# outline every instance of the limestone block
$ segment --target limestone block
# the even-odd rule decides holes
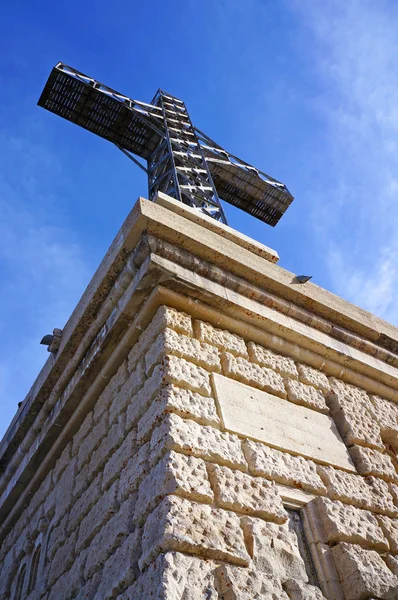
[[[94,451],[99,445],[104,437],[107,435],[109,427],[105,419],[101,419],[94,427],[88,435],[81,441],[78,452],[78,470],[80,471],[83,465],[91,459],[91,456]]]
[[[137,578],[139,574],[138,563],[137,559],[139,548],[139,543],[137,531],[127,537],[120,547],[113,553],[110,556],[104,565],[100,584],[94,597],[94,600],[107,600],[111,598],[115,598],[118,593],[132,584]]]
[[[91,410],[86,416],[78,431],[76,433],[73,438],[72,445],[72,455],[75,456],[79,450],[81,443],[86,439],[94,424],[93,413]]]
[[[2,559],[0,565],[0,598],[5,598],[9,597],[10,586],[12,582],[19,564],[15,555],[14,548],[12,548]]]
[[[94,421],[98,422],[105,412],[109,410],[112,401],[114,397],[119,391],[125,382],[128,376],[127,365],[127,361],[124,361],[120,366],[117,371],[99,397],[94,408]]]
[[[133,430],[129,432],[120,446],[112,455],[109,459],[104,468],[103,474],[102,489],[104,490],[108,489],[113,482],[117,479],[130,460],[135,456],[138,451],[136,437],[136,431]]]
[[[194,332],[196,337],[201,341],[212,345],[225,352],[226,351],[234,355],[247,358],[247,351],[245,341],[240,337],[225,330],[216,328],[209,324],[195,319],[194,324]]]
[[[164,372],[163,379],[163,383],[168,384],[168,383],[177,385],[175,386],[186,388],[205,396],[211,396],[211,389],[209,381],[209,376],[206,370],[183,359],[172,356],[167,356],[162,361],[161,366]]]
[[[141,533],[138,529],[134,530],[133,518],[134,506],[134,500],[129,499],[123,503],[118,511],[98,530],[96,535],[92,540],[88,549],[84,572],[85,579],[90,579],[103,565],[106,561],[132,532],[135,536],[134,549],[137,557],[139,553],[140,546],[139,542]]]
[[[46,599],[51,600],[72,600],[78,600],[77,592],[83,587],[82,566],[82,562],[79,560],[75,560],[70,569],[61,576],[52,587]],[[79,599],[82,599],[81,595]]]
[[[349,449],[350,454],[359,473],[363,475],[373,475],[387,481],[398,481],[398,475],[393,462],[391,458],[388,454],[384,454],[376,450],[369,448],[357,446],[354,446]]]
[[[134,370],[136,363],[145,353],[158,334],[164,329],[169,328],[179,333],[192,336],[193,334],[191,318],[187,315],[172,308],[164,306],[160,306],[149,325],[141,335],[138,341],[129,354],[128,359],[128,365],[129,371]]]
[[[151,564],[135,583],[123,594],[119,596],[117,600],[214,600],[219,600],[219,596],[214,584],[214,564],[210,561],[176,552],[169,552],[158,556],[155,562]]]
[[[249,356],[251,361],[263,366],[270,368],[280,373],[283,377],[287,377],[295,379],[298,379],[298,372],[294,360],[289,357],[276,354],[270,350],[249,341],[248,346]]]
[[[327,396],[327,401],[333,417],[341,435],[348,445],[358,444],[378,448],[384,449],[384,445],[380,435],[380,429],[372,412],[372,405],[366,393],[362,390],[331,377],[331,389]]]
[[[388,483],[388,488],[391,495],[393,499],[393,501],[396,507],[398,507],[398,485],[397,485],[393,483]]]
[[[330,389],[330,385],[328,377],[323,373],[317,369],[304,364],[298,364],[297,367],[300,381],[309,385],[311,385],[325,392],[326,392]]]
[[[161,389],[146,411],[138,422],[137,431],[137,441],[140,443],[147,441],[154,426],[160,423],[164,415],[168,413],[174,413],[183,418],[192,419],[197,422],[204,425],[209,425],[220,428],[220,419],[217,413],[215,402],[213,398],[206,397],[186,389],[180,388],[173,385],[169,385]]]
[[[60,456],[56,462],[53,471],[52,470],[54,484],[56,484],[64,471],[69,464],[71,460],[72,452],[72,444],[70,442],[63,450]]]
[[[388,567],[392,572],[394,575],[398,576],[398,558],[394,556],[387,554],[384,558],[385,561]]]
[[[106,437],[102,441],[98,448],[93,453],[89,463],[89,470],[93,475],[103,469],[104,465],[113,452],[120,446],[124,438],[124,424],[120,419],[111,426]]]
[[[170,450],[178,451],[214,462],[242,469],[246,469],[246,463],[239,438],[235,435],[220,431],[209,426],[202,426],[193,421],[181,419],[177,414],[167,414],[162,424],[153,431],[150,443],[151,452],[150,462],[153,466],[162,454]]]
[[[374,415],[382,432],[383,440],[393,444],[398,444],[398,407],[395,403],[374,395],[369,395],[372,405],[370,410]]]
[[[221,365],[218,350],[209,344],[200,342],[196,339],[177,333],[170,329],[166,329],[158,335],[146,354],[145,359],[146,373],[150,374],[156,364],[160,362],[167,355],[173,355],[187,360],[208,370],[219,372],[221,371]]]
[[[255,389],[249,386],[219,374],[212,373],[212,381],[218,408],[223,425],[226,430],[248,438],[254,439],[269,446],[274,447],[350,471],[355,471],[355,467],[331,417],[303,406],[296,405],[267,392]]]
[[[67,535],[67,527],[68,515],[65,515],[58,523],[50,528],[48,541],[47,548],[47,553],[49,561],[51,561],[59,547],[65,542]]]
[[[395,516],[398,510],[394,506],[392,497],[389,491],[387,483],[379,479],[372,477],[365,478],[328,467],[318,466],[317,469],[319,474],[326,485],[328,490],[328,495],[331,499],[350,504],[359,508],[365,508],[377,513],[385,514]]]
[[[89,464],[87,461],[84,466],[79,470],[77,471],[75,479],[74,490],[74,494],[75,500],[79,498],[82,493],[90,484],[92,480],[92,475],[89,471]]]
[[[308,579],[306,571],[305,564],[300,554],[297,536],[288,523],[281,525],[265,522],[261,520],[250,517],[242,517],[242,525],[246,542],[252,556],[253,564],[256,570],[266,574],[268,576],[283,581],[290,579],[296,579],[307,583]]]
[[[396,600],[398,591],[398,578],[390,571],[381,557],[376,551],[370,550],[366,550],[357,545],[342,543],[332,548],[332,552],[339,575],[346,600],[364,600],[373,597],[385,600]]]
[[[313,585],[308,584],[298,580],[291,580],[284,581],[283,588],[287,594],[290,600],[324,600],[325,598],[319,588]]]
[[[210,465],[209,468],[210,479],[215,495],[216,502],[220,507],[242,513],[254,515],[265,519],[279,523],[283,523],[287,520],[288,516],[283,506],[275,484],[260,477],[253,477],[240,471],[233,471],[226,466]]]
[[[66,514],[72,505],[74,498],[73,494],[77,460],[74,457],[63,473],[55,489],[55,519],[58,520]]]
[[[244,440],[243,445],[243,450],[248,463],[250,472],[254,475],[258,476],[262,476],[282,484],[305,490],[309,492],[322,494],[326,493],[326,488],[316,470],[316,464],[312,461],[299,456],[295,456],[282,452],[259,443],[248,440]]]
[[[342,503],[338,501],[332,501],[327,498],[317,498],[315,501],[318,515],[322,524],[324,540],[332,544],[339,542],[346,542],[358,544],[362,546],[382,551],[388,551],[388,543],[376,517],[371,512],[359,509]]]
[[[166,495],[173,494],[200,502],[211,503],[213,500],[213,494],[207,474],[206,466],[203,460],[192,457],[179,454],[175,452],[171,451],[156,465],[144,479],[140,485],[139,490],[135,513],[135,518],[138,523],[141,523],[146,515],[154,509],[155,507]]]
[[[66,571],[70,569],[75,559],[75,554],[76,534],[67,536],[65,543],[58,548],[53,557],[50,564],[48,576],[48,584],[51,588],[56,580]]]
[[[145,364],[143,359],[136,364],[135,370],[131,373],[118,393],[115,394],[109,410],[110,422],[112,423],[116,422],[120,414],[126,410],[132,402],[134,397],[142,387],[146,381]]]
[[[223,600],[288,600],[288,597],[282,588],[281,583],[277,580],[263,573],[250,569],[225,564],[216,569],[216,576],[219,591]]]
[[[197,503],[173,496],[168,496],[162,502],[150,515],[145,524],[142,540],[142,554],[139,564],[141,570],[149,564],[159,553],[171,550],[199,555],[202,557],[222,560],[246,566],[249,562],[239,518],[235,513],[213,508],[209,505]]]
[[[80,498],[74,503],[69,513],[68,530],[69,532],[73,532],[89,511],[99,499],[101,494],[101,474],[99,474],[82,494]]]
[[[150,450],[150,446],[149,442],[142,446],[134,457],[130,459],[120,474],[119,485],[119,494],[118,498],[119,502],[122,502],[128,498],[137,490],[140,483],[146,475],[148,471],[148,467]]]
[[[77,548],[79,550],[83,549],[93,538],[106,522],[108,520],[114,515],[118,508],[117,497],[117,482],[115,482],[111,488],[106,492],[102,496],[98,502],[94,506],[80,524]]]
[[[327,406],[323,392],[316,388],[291,379],[286,379],[285,382],[288,400],[297,404],[305,406],[326,414],[328,414],[329,410]]]
[[[286,392],[281,375],[265,367],[261,367],[255,363],[251,363],[247,360],[241,357],[236,357],[229,353],[224,353],[221,359],[223,370],[225,375],[251,386],[271,393],[282,398],[286,398]]]
[[[395,554],[398,554],[398,519],[392,519],[386,516],[377,516],[378,520],[385,535],[389,542],[391,551]]]
[[[126,419],[126,428],[127,432],[137,425],[138,421],[148,408],[164,384],[163,379],[165,375],[164,369],[159,364],[154,370],[152,374],[145,382],[143,386],[135,396],[131,400],[127,410]]]

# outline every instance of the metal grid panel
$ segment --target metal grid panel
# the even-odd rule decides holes
[[[150,104],[137,101],[125,96],[64,64],[58,63],[51,73],[40,98],[38,104],[50,111],[116,144],[122,151],[148,173],[149,196],[152,200],[158,191],[163,191],[219,220],[226,222],[220,198],[274,227],[294,199],[286,186],[229,153],[192,125],[184,103],[171,95],[159,90]],[[147,169],[130,154],[135,154],[148,162]]]

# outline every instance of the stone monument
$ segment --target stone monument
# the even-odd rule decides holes
[[[139,198],[61,334],[43,368],[1,442],[0,513],[0,597],[5,600],[108,600],[365,600],[371,598],[394,600],[398,597],[398,329],[309,282],[299,285],[293,275],[278,266],[276,252],[160,192],[154,202]]]

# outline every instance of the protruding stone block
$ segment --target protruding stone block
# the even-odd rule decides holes
[[[145,524],[143,536],[143,552],[139,564],[141,569],[147,566],[159,553],[173,550],[234,563],[247,566],[249,562],[239,518],[233,513],[220,509],[215,509],[208,505],[195,503],[178,497],[168,496],[162,502],[150,515]]]
[[[248,346],[249,356],[251,361],[260,365],[261,366],[269,368],[279,373],[284,377],[298,379],[298,373],[297,368],[293,359],[288,357],[277,354],[272,351],[249,341]]]
[[[194,332],[196,337],[201,341],[212,345],[224,352],[229,352],[234,355],[237,356],[247,357],[247,351],[245,341],[240,337],[223,329],[218,329],[206,322],[194,320]]]
[[[288,516],[284,508],[276,487],[274,483],[260,477],[253,477],[240,471],[233,471],[226,466],[210,465],[210,478],[215,494],[216,503],[221,507],[241,513],[245,513],[280,523],[287,521]]]

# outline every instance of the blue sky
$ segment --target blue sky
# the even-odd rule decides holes
[[[60,60],[134,98],[149,102],[159,86],[186,101],[193,123],[234,154],[287,184],[296,199],[275,230],[225,205],[230,225],[276,249],[281,256],[280,265],[296,273],[312,274],[314,282],[398,325],[398,240],[397,235],[398,203],[397,135],[398,125],[398,4],[392,1],[348,0],[339,3],[326,0],[178,0],[139,2],[23,2],[16,0],[3,6],[0,24],[0,230],[0,437],[48,356],[45,347],[39,345],[40,338],[55,327],[62,328],[136,198],[147,191],[145,175],[109,143],[35,106],[52,66]]]

